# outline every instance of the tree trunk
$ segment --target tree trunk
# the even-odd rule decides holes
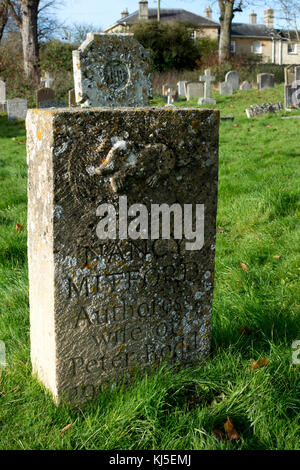
[[[223,0],[225,1],[219,0],[220,10],[221,13],[220,18],[220,27],[219,50],[219,64],[229,59],[230,55],[231,33],[231,27],[233,15],[233,10],[234,0]]]
[[[1,40],[3,35],[4,29],[8,20],[8,8],[7,3],[2,0],[0,3],[0,42]]]
[[[22,21],[21,30],[23,50],[24,60],[24,70],[26,75],[29,80],[38,83],[40,76],[38,64],[39,58],[39,53],[37,29],[38,12],[38,8],[40,0],[21,0],[22,8]]]

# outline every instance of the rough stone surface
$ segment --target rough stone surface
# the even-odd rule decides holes
[[[257,79],[258,89],[262,90],[266,89],[273,88],[275,83],[275,79],[274,74],[263,73],[257,75]]]
[[[240,90],[250,90],[252,88],[251,84],[247,81],[243,81],[240,86]]]
[[[23,99],[16,98],[11,100],[7,100],[7,106],[8,120],[24,119],[26,118],[27,110],[27,100]]]
[[[282,108],[282,103],[280,102],[274,102],[272,103],[266,103],[259,105],[253,105],[251,106],[245,110],[248,118],[249,118],[261,115],[268,113],[274,113],[280,111]]]
[[[46,107],[42,104],[44,104],[44,102],[48,102],[54,100],[55,100],[55,92],[53,89],[49,88],[39,88],[41,89],[37,90],[36,96],[36,100],[37,108],[39,108]]]
[[[151,85],[150,60],[150,53],[134,39],[132,34],[98,34],[88,33],[87,38],[79,48],[73,52],[73,65],[76,100],[77,104],[85,106],[106,106],[110,107],[123,106],[130,106],[134,107],[145,106],[149,105],[149,98],[152,94]]]
[[[75,89],[71,89],[70,91],[69,89],[68,95],[68,99],[69,107],[77,106],[76,100]]]
[[[230,83],[225,81],[226,82],[220,82],[219,87],[219,91],[221,95],[231,95],[233,94],[233,90]]]
[[[239,76],[238,72],[233,71],[229,71],[226,75],[225,78],[225,82],[229,83],[234,91],[239,89]]]
[[[185,97],[186,95],[185,88],[185,84],[188,82],[186,81],[180,81],[177,83],[178,91],[178,95],[181,97]]]
[[[128,383],[137,368],[153,371],[163,360],[179,368],[196,364],[207,356],[210,346],[211,312],[213,289],[217,199],[219,111],[171,107],[167,108],[65,109],[61,110],[29,110],[27,119],[28,197],[28,250],[30,291],[31,355],[34,372],[59,402],[63,397],[76,403],[94,395],[107,383],[113,384],[123,379]],[[128,207],[135,203],[144,204],[150,213],[151,204],[194,204],[193,218],[195,223],[195,204],[204,204],[204,243],[202,249],[191,251],[186,249],[186,239],[131,239],[99,240],[95,231],[100,218],[95,211],[100,204],[112,203],[118,212],[119,196],[127,196]]]
[[[188,81],[190,82],[186,82],[185,86],[186,92],[186,96],[188,102],[191,98],[196,98],[203,97],[204,93],[204,85],[202,84],[204,83]]]

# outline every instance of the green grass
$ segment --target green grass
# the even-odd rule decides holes
[[[299,272],[299,232],[296,227],[299,220],[298,189],[300,142],[298,120],[281,120],[280,115],[270,115],[248,120],[243,109],[248,105],[261,102],[282,100],[283,88],[279,86],[261,93],[256,90],[235,93],[233,97],[217,97],[221,115],[234,114],[234,122],[222,122],[220,132],[220,154],[218,228],[226,229],[217,235],[212,351],[206,364],[174,374],[163,367],[152,377],[139,380],[129,388],[103,392],[98,401],[91,402],[80,409],[65,406],[55,407],[50,396],[31,375],[29,347],[28,289],[26,255],[26,231],[15,231],[16,222],[26,226],[26,174],[25,135],[23,123],[8,123],[4,114],[0,118],[1,151],[0,156],[0,339],[6,343],[8,366],[3,370],[0,380],[0,449],[300,449],[300,366],[291,363],[292,341],[300,338],[299,287],[297,276]],[[219,441],[212,434],[213,428],[223,429],[227,416],[231,417],[240,436],[238,441]],[[249,363],[266,356],[270,363],[261,369],[249,370]],[[250,335],[239,335],[238,328],[249,327]],[[60,430],[70,422],[74,425],[61,437]],[[248,265],[248,271],[239,268],[240,262]]]

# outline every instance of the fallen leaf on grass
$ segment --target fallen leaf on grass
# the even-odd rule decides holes
[[[265,126],[268,128],[270,128],[272,126],[269,124]]]
[[[227,416],[227,420],[225,424],[224,423],[224,427],[228,440],[235,440],[239,439],[239,436],[234,426],[231,418]]]
[[[241,262],[243,263],[240,263],[238,267],[243,270],[246,271],[248,271],[248,267],[245,263]]]
[[[16,139],[16,137],[12,137],[11,140],[15,141]]]
[[[67,430],[68,431],[72,426],[72,423],[71,423],[67,425],[60,431],[60,434],[62,438]]]
[[[239,124],[235,123],[233,126],[235,127],[239,127]]]
[[[227,230],[224,228],[217,228],[216,232],[219,233],[223,233]]]
[[[259,359],[258,360],[258,361],[253,360],[252,364],[249,365],[249,370],[253,370],[261,368],[268,365],[269,361],[268,362],[268,358],[263,357]]]
[[[251,335],[251,331],[250,330],[247,326],[243,326],[243,327],[238,328],[239,335],[240,335],[244,334],[248,336]]]
[[[276,149],[275,148],[274,153],[278,153],[279,151],[280,150]]]
[[[18,232],[19,231],[23,231],[24,230],[24,226],[22,224],[16,223],[16,231]]]
[[[281,255],[274,255],[273,258],[276,259],[280,259],[281,257]]]
[[[233,108],[234,107],[231,103],[229,106],[229,107]]]

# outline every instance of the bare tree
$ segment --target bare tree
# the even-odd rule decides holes
[[[277,19],[279,22],[283,22],[285,27],[287,28],[288,32],[289,39],[291,39],[291,32],[295,32],[296,39],[299,41],[300,37],[297,24],[297,18],[299,18],[300,10],[300,0],[276,0],[279,8],[277,14]]]
[[[5,27],[7,23],[8,19],[8,7],[5,0],[1,0],[0,5],[0,41],[1,41]]]
[[[231,27],[233,18],[235,12],[242,12],[243,0],[218,0],[220,12],[220,27],[219,50],[219,62],[221,63],[230,58],[230,54],[231,34]]]
[[[67,41],[75,45],[79,45],[86,39],[87,33],[92,32],[99,32],[103,29],[102,28],[91,23],[74,23],[73,25],[69,26],[64,26],[61,28],[62,32],[62,37],[64,41]]]

